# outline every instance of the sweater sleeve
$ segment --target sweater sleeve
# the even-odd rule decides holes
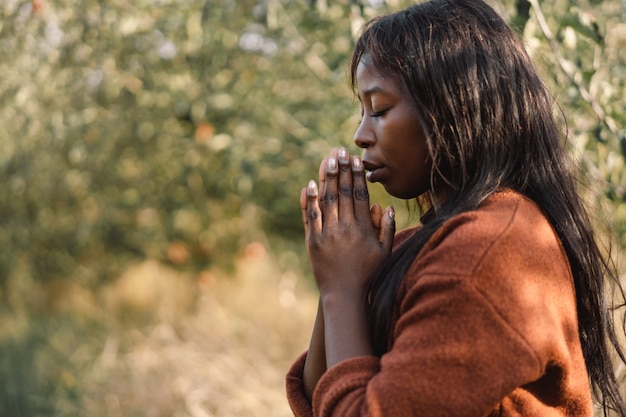
[[[380,359],[372,357],[363,357],[346,360],[329,369],[322,377],[314,394],[313,404],[316,416],[395,416],[404,415],[427,416],[485,416],[513,389],[538,378],[541,374],[540,365],[534,353],[520,336],[498,314],[484,297],[470,285],[451,277],[424,277],[408,296],[410,307],[404,312],[396,327],[397,338],[392,349]]]
[[[286,377],[286,389],[288,402],[295,417],[313,417],[313,412],[311,404],[308,400],[304,392],[304,388],[303,375],[307,352],[305,352],[298,357],[289,370]]]

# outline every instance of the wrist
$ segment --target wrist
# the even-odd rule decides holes
[[[359,356],[367,356],[373,354],[369,338],[369,331],[367,323],[367,316],[364,297],[360,293],[348,292],[334,292],[323,294],[321,298],[324,316],[326,361],[328,368],[346,359]]]
[[[331,311],[339,309],[342,310],[361,310],[365,313],[365,291],[360,291],[337,290],[333,291],[325,291],[320,293],[320,301],[323,311]]]

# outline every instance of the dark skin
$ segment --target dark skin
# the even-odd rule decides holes
[[[372,349],[369,339],[364,301],[367,282],[391,254],[395,225],[393,208],[389,207],[384,211],[376,204],[370,207],[364,168],[359,156],[351,156],[344,148],[333,150],[330,157],[323,160],[320,167],[319,189],[313,180],[301,193],[300,202],[305,230],[305,241],[315,280],[320,292],[319,306],[304,370],[305,391],[310,401],[316,385],[326,369],[350,358],[372,355]]]

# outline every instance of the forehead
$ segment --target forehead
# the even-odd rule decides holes
[[[397,95],[401,95],[401,90],[399,85],[394,76],[381,72],[372,64],[370,60],[363,58],[359,63],[357,67],[356,76],[358,95],[359,99],[362,100],[374,94]]]

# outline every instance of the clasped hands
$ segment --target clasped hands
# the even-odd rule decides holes
[[[340,148],[332,151],[330,156],[322,161],[319,172],[319,188],[313,179],[301,193],[300,202],[305,230],[305,242],[313,273],[321,296],[336,295],[343,297],[363,297],[367,283],[389,256],[391,252],[395,230],[394,210],[391,206],[383,211],[377,203],[370,207],[364,167],[358,156],[350,156],[346,149]]]

